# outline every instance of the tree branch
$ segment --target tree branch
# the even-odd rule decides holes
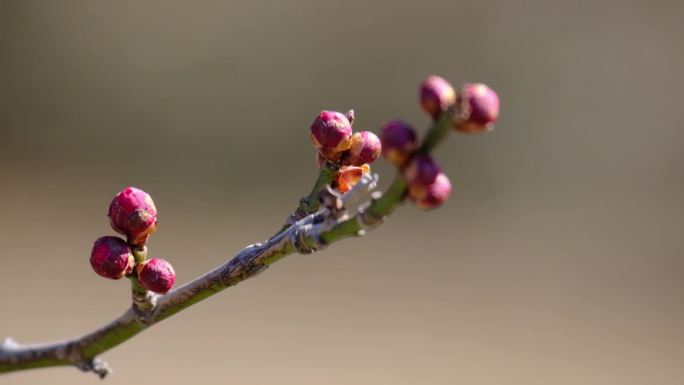
[[[354,188],[340,197],[329,191],[327,198],[323,192],[334,176],[334,168],[324,166],[312,191],[307,198],[303,198],[296,213],[290,216],[292,223],[286,226],[265,242],[248,246],[226,263],[165,295],[153,294],[133,285],[133,305],[119,317],[91,333],[64,341],[44,344],[22,345],[9,338],[0,346],[0,373],[43,367],[73,365],[84,371],[91,371],[103,378],[112,371],[105,362],[96,357],[102,353],[128,340],[147,328],[216,293],[256,275],[277,261],[292,253],[307,254],[321,249],[343,238],[363,235],[365,231],[380,225],[389,214],[405,200],[407,184],[401,176],[397,176],[384,195],[371,193],[377,183],[377,176],[364,176]],[[429,131],[420,150],[428,153],[443,139],[451,124],[448,114],[444,113]],[[322,201],[325,207],[319,209],[319,203],[315,198],[323,195]]]

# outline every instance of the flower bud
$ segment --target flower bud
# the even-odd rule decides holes
[[[129,244],[138,245],[144,245],[150,235],[156,231],[157,219],[157,211],[154,203],[150,195],[143,191],[134,187],[127,187],[116,195],[113,199],[110,205],[108,214],[112,228],[116,231],[127,236]]]
[[[424,80],[420,88],[420,100],[423,110],[428,114],[434,118],[438,118],[439,114],[446,110],[456,102],[456,96],[455,91],[449,82],[441,77],[433,75]]]
[[[97,239],[94,243],[91,254],[90,261],[91,266],[96,273],[103,277],[111,279],[119,279],[126,275],[130,274],[133,270],[135,261],[130,248],[125,241],[117,237],[111,236],[105,236]]]
[[[172,288],[175,282],[175,272],[171,264],[166,260],[159,258],[154,258],[145,261],[138,264],[137,268],[138,280],[141,286],[153,292],[160,294],[165,294]]]
[[[459,96],[460,116],[456,118],[455,126],[456,130],[466,133],[478,133],[492,130],[499,115],[499,108],[500,102],[496,92],[484,84],[478,83],[473,84],[466,84],[463,88]]]
[[[432,184],[441,172],[441,168],[434,159],[427,155],[418,155],[411,161],[404,171],[404,177],[409,185],[420,185],[427,186]]]
[[[419,184],[413,184],[409,186],[408,195],[413,203],[420,208],[425,209],[433,209],[439,207],[446,201],[447,201],[451,193],[452,187],[448,178],[444,173],[439,173],[432,184],[426,186]]]
[[[348,119],[343,114],[333,111],[322,111],[315,119],[310,129],[311,137],[315,147],[320,150],[322,155],[328,159],[336,162],[342,152],[349,149],[351,145],[352,128]]]
[[[380,155],[382,147],[380,140],[374,133],[366,131],[353,133],[351,140],[351,147],[343,156],[342,164],[357,166],[361,166],[364,164],[371,163],[378,159]]]
[[[384,157],[391,163],[398,167],[402,167],[417,148],[417,136],[415,131],[411,125],[401,120],[392,120],[384,123],[380,130],[381,150]]]
[[[334,185],[335,188],[342,193],[346,193],[353,188],[353,186],[357,184],[363,175],[368,175],[370,172],[370,167],[368,164],[364,164],[360,166],[342,166],[339,170],[335,178]]]

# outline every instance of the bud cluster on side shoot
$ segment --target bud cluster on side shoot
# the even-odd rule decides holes
[[[158,221],[156,207],[150,195],[136,187],[127,187],[114,196],[109,206],[108,213],[111,227],[117,232],[126,236],[127,240],[112,236],[105,236],[96,240],[91,253],[90,262],[93,269],[98,275],[112,279],[119,279],[126,276],[138,281],[142,287],[157,293],[166,293],[172,286],[175,280],[175,272],[172,267],[167,261],[160,259],[153,259],[146,261],[148,239],[156,230]],[[145,272],[145,279],[140,276],[140,272]]]
[[[360,131],[353,133],[352,124],[355,119],[355,110],[350,110],[344,114],[334,111],[323,111],[317,115],[310,129],[311,138],[317,151],[316,160],[319,168],[329,166],[337,171],[333,182],[332,187],[343,193],[348,191],[360,180],[363,175],[370,173],[370,164],[376,161],[382,153],[382,144],[378,136],[369,131]]]
[[[396,166],[407,183],[409,200],[421,209],[432,209],[440,206],[447,200],[452,190],[451,183],[438,164],[428,153],[443,137],[447,133],[445,124],[453,125],[457,131],[468,133],[477,133],[491,130],[499,115],[499,97],[490,87],[480,83],[466,84],[458,95],[448,81],[441,77],[433,75],[426,78],[420,85],[418,94],[421,108],[434,120],[434,126],[427,134],[422,146],[419,146],[416,132],[410,124],[400,120],[391,120],[383,124],[380,130],[380,138],[383,156],[391,163]]]

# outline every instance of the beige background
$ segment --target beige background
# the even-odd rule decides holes
[[[116,371],[106,384],[377,384],[560,385],[621,384],[678,385],[684,383],[684,218],[683,1],[246,1],[0,1],[0,334],[25,342],[53,340],[83,333],[123,312],[129,299],[126,282],[105,281],[93,274],[87,262],[93,239],[110,232],[105,214],[110,197],[128,184],[151,192],[161,213],[159,232],[151,239],[151,254],[173,261],[180,284],[219,264],[245,245],[263,239],[279,226],[314,180],[315,168],[307,128],[319,109],[357,109],[357,128],[376,129],[383,120],[400,116],[424,128],[428,122],[416,105],[416,86],[427,74],[438,73],[455,82],[486,81],[498,90],[504,107],[497,130],[484,136],[454,136],[436,154],[456,187],[450,202],[441,210],[423,214],[411,206],[398,211],[386,225],[362,239],[340,243],[315,256],[291,256],[262,275],[195,306],[104,355]],[[0,376],[0,384],[94,384],[98,379],[71,368],[52,368]],[[383,161],[378,167],[386,184],[393,172]]]

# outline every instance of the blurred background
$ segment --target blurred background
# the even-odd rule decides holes
[[[111,233],[105,213],[112,195],[130,184],[152,193],[160,213],[160,228],[150,241],[151,255],[169,259],[177,268],[179,285],[226,261],[243,246],[271,236],[311,186],[317,173],[307,128],[320,109],[357,110],[356,129],[376,130],[385,119],[400,117],[425,128],[430,123],[417,106],[417,86],[428,74],[440,74],[456,84],[484,81],[500,92],[503,113],[495,131],[481,136],[453,135],[435,154],[454,183],[453,197],[443,209],[426,213],[407,205],[382,227],[360,239],[343,241],[316,255],[291,256],[262,275],[200,303],[102,355],[115,369],[107,384],[407,384],[541,384],[684,384],[684,188],[683,35],[684,2],[678,1],[279,1],[0,1],[0,332],[24,343],[50,341],[82,334],[118,316],[129,304],[129,282],[101,280],[87,262],[93,240]],[[0,375],[0,384],[93,384],[97,377],[66,367]],[[382,160],[376,168],[386,185],[395,172]]]

